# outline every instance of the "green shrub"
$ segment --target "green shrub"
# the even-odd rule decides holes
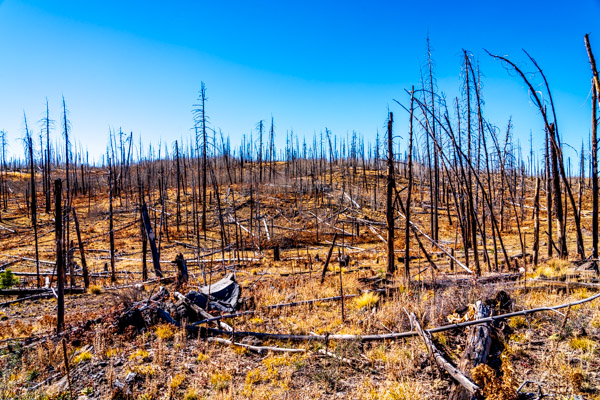
[[[7,289],[12,287],[18,285],[19,281],[17,277],[14,275],[10,269],[8,269],[1,273],[0,274],[0,289]]]

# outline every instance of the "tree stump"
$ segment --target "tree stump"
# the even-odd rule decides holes
[[[467,345],[459,363],[458,367],[467,377],[472,378],[471,374],[471,370],[478,365],[486,363],[490,350],[492,341],[491,332],[491,327],[487,324],[473,326],[471,329],[467,339]],[[463,386],[455,384],[451,390],[450,400],[471,400],[473,397]],[[491,309],[480,301],[476,303],[477,310],[475,315],[475,319],[485,318],[491,316]]]

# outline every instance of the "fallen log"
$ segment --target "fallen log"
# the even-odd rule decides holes
[[[207,332],[217,335],[222,335],[239,337],[250,336],[265,339],[297,341],[325,341],[329,340],[348,341],[372,341],[391,340],[416,336],[419,332],[413,331],[399,332],[384,334],[359,335],[349,334],[313,335],[301,335],[279,334],[245,331],[228,332],[211,328],[207,328]],[[600,292],[596,295],[573,302],[550,307],[543,307],[530,309],[483,318],[476,320],[446,325],[425,330],[429,334],[442,332],[450,330],[499,321],[517,316],[528,315],[545,311],[554,311],[571,306],[583,304],[600,298]]]
[[[301,348],[297,349],[293,348],[286,348],[271,346],[256,346],[242,343],[234,342],[230,340],[221,338],[214,337],[210,337],[207,341],[220,343],[225,344],[238,346],[246,348],[251,351],[256,352],[260,354],[270,351],[277,352],[286,352],[293,353],[306,352],[306,349]]]
[[[51,289],[43,288],[23,288],[19,289],[0,289],[0,296],[29,296],[39,294],[52,294]],[[65,288],[64,291],[65,293],[76,294],[85,293],[85,288],[75,287],[73,288]]]
[[[54,296],[53,293],[46,293],[44,294],[38,294],[9,301],[1,303],[0,302],[0,307],[3,307],[29,300],[34,300],[46,298],[50,298]]]
[[[434,360],[440,369],[444,370],[471,395],[473,395],[482,389],[474,383],[457,368],[453,366],[450,362],[446,360],[433,343],[428,333],[423,330],[414,313],[410,313],[410,319],[411,323],[425,343],[429,354]]]

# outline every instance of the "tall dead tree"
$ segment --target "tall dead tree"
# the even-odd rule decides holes
[[[36,194],[35,175],[34,166],[33,145],[31,133],[28,128],[26,117],[24,113],[24,121],[26,133],[25,140],[30,166],[30,180],[31,202],[31,220],[34,233],[35,255],[36,269],[37,283],[37,287],[41,287],[41,282],[39,264],[39,251],[38,238],[37,215],[37,203]]]
[[[547,244],[547,256],[552,258],[553,250],[553,234],[552,236],[553,228],[553,223],[552,216],[553,218],[552,195],[552,189],[550,165],[549,139],[547,130],[545,130],[545,170],[546,192],[546,200],[547,222],[547,233],[548,237]]]
[[[176,180],[177,185],[176,206],[176,228],[178,233],[180,229],[181,215],[181,196],[180,192],[181,186],[181,181],[180,162],[178,142],[175,140],[176,158]]]
[[[551,148],[556,154],[556,164],[557,174],[562,179],[563,185],[566,190],[566,196],[570,203],[573,210],[574,219],[577,238],[577,248],[579,256],[583,259],[585,255],[581,225],[578,209],[572,191],[571,185],[565,170],[564,163],[556,121],[556,112],[547,80],[542,70],[533,57],[526,52],[525,53],[536,68],[544,83],[551,107],[552,118],[553,122],[550,122],[548,113],[542,103],[540,96],[530,81],[518,66],[505,57],[491,54],[487,52],[491,57],[502,61],[509,65],[523,80],[527,86],[531,97],[541,114],[546,128],[548,130],[551,143]],[[563,247],[559,248],[560,257],[566,257],[566,242]],[[558,198],[561,191],[559,182],[558,189],[555,181],[554,188],[557,189],[554,196]]]
[[[81,236],[80,227],[75,208],[72,208],[72,212],[77,236],[80,253],[80,258],[81,258],[84,286],[87,289],[89,286],[89,275],[86,258],[85,257],[84,245]]]
[[[63,105],[63,132],[65,139],[65,159],[66,165],[65,169],[66,191],[66,205],[64,219],[65,217],[65,228],[66,238],[64,243],[67,247],[67,255],[70,250],[69,245],[70,247],[69,216],[69,212],[71,204],[71,200],[69,170],[70,149],[69,132],[70,128],[70,124],[67,118],[67,114],[66,103],[63,95],[62,101]],[[71,276],[71,283],[73,283],[74,276]]]
[[[560,258],[566,258],[568,254],[566,239],[566,225],[565,220],[566,216],[563,209],[562,202],[560,178],[559,172],[558,147],[556,143],[555,129],[554,124],[550,124],[548,130],[548,134],[551,139],[550,153],[551,159],[551,166],[554,197],[554,211],[558,225],[558,249]]]
[[[592,185],[593,207],[592,219],[593,245],[593,258],[598,258],[598,190],[598,166],[597,153],[598,149],[597,128],[598,123],[597,114],[597,101],[600,105],[600,80],[594,57],[589,40],[589,34],[585,34],[584,40],[592,71],[592,134]]]
[[[109,170],[109,231],[110,251],[111,273],[111,282],[116,282],[115,259],[114,229],[113,208],[113,199],[115,187],[113,180],[113,174],[114,174],[112,162],[110,157],[108,158]]]
[[[410,212],[412,192],[413,178],[412,152],[413,150],[413,124],[414,102],[414,86],[411,89],[411,98],[409,122],[409,141],[408,146],[409,146],[407,162],[408,164],[408,180],[407,193],[406,214],[405,237],[405,256],[404,260],[405,266],[405,278],[408,283],[410,279]]]
[[[57,334],[61,333],[64,326],[64,285],[65,281],[64,268],[63,246],[62,239],[63,241],[62,228],[63,224],[62,213],[62,182],[60,178],[55,181],[55,231],[56,253],[57,292]]]
[[[201,226],[206,238],[206,210],[207,176],[207,119],[205,111],[206,93],[206,88],[204,82],[202,82],[199,97],[200,104],[194,105],[194,113],[196,129],[196,141],[197,153],[199,153],[199,143],[200,139],[197,134],[201,132],[202,150],[202,165],[201,170],[198,162],[198,174],[201,179],[201,185],[202,195],[201,199],[202,205],[202,215]],[[200,126],[200,132],[197,131],[198,123]]]
[[[51,209],[51,187],[50,174],[51,170],[50,153],[50,130],[52,122],[49,117],[49,109],[48,100],[46,97],[46,115],[43,121],[44,132],[46,136],[45,168],[44,180],[45,202],[45,209],[46,213],[50,213]]]
[[[535,197],[534,204],[534,233],[533,256],[533,260],[534,266],[538,266],[539,250],[539,238],[540,222],[539,218],[540,204],[540,178],[539,175],[536,179]]]
[[[263,181],[263,159],[262,155],[263,151],[263,126],[264,128],[263,120],[260,120],[258,124],[259,132],[259,151],[258,156],[259,178],[259,182],[262,183]]]
[[[387,274],[391,275],[395,273],[394,246],[394,228],[393,205],[393,197],[395,185],[394,168],[393,141],[393,134],[392,130],[393,120],[393,113],[389,111],[388,127],[387,131],[388,137],[388,154],[387,161],[388,167],[387,182],[386,205],[386,217],[388,234],[387,241]]]
[[[598,168],[598,161],[597,157],[598,149],[597,126],[598,125],[597,112],[597,102],[598,92],[595,85],[592,85],[592,193],[593,201],[592,224],[592,244],[593,252],[592,257],[596,259],[598,258],[598,215],[599,207]]]

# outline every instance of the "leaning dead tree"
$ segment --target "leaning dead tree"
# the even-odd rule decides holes
[[[589,39],[589,34],[585,34],[584,40],[591,67],[592,73],[592,132],[592,191],[593,204],[592,221],[592,238],[593,258],[598,259],[598,199],[599,195],[598,180],[598,161],[597,157],[598,147],[597,128],[598,124],[597,113],[597,101],[600,105],[600,80],[594,56],[591,47]]]
[[[552,154],[555,184],[554,185],[555,199],[561,199],[558,194],[562,192],[560,186],[560,180],[561,178],[569,200],[573,213],[577,238],[577,245],[578,253],[581,258],[585,258],[585,252],[581,227],[580,214],[572,191],[571,184],[565,171],[562,149],[560,145],[560,139],[557,126],[556,112],[547,80],[542,70],[534,59],[526,51],[525,53],[533,64],[544,81],[544,85],[550,101],[551,111],[551,116],[548,113],[533,85],[520,68],[506,57],[494,55],[486,51],[490,56],[503,62],[510,66],[522,79],[529,89],[529,93],[543,119],[545,127],[549,134]],[[567,254],[565,231],[565,222],[562,216],[562,206],[559,204],[560,200],[556,200],[555,205],[555,211],[560,212],[561,216],[557,215],[557,219],[561,227],[561,232],[559,249],[560,256],[564,258]],[[550,117],[553,119],[550,123]]]

